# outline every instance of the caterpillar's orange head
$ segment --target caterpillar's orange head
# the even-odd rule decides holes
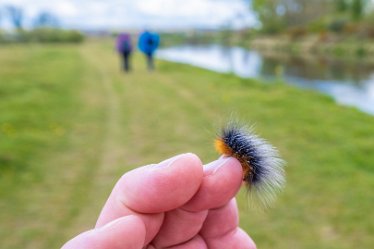
[[[217,151],[221,154],[227,156],[232,156],[233,154],[233,152],[231,148],[224,142],[222,138],[216,138],[214,144]]]

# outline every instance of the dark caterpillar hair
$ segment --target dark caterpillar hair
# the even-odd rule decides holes
[[[274,198],[276,193],[282,188],[285,182],[283,164],[284,166],[284,161],[280,158],[277,150],[263,139],[254,134],[250,128],[244,127],[231,123],[225,127],[215,141],[215,146],[218,152],[223,155],[235,157],[241,163],[243,170],[243,180],[250,191],[255,194],[265,206],[271,202]]]

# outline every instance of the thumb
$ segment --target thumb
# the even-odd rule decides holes
[[[124,248],[129,249],[140,249],[143,247],[146,233],[145,226],[143,222],[139,217],[132,215],[128,216],[122,217],[111,222],[100,228],[93,229],[80,234],[71,240],[66,243],[61,249],[120,249]]]

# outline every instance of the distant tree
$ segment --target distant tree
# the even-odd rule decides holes
[[[364,9],[366,2],[365,0],[353,0],[351,8],[352,16],[354,20],[358,20],[362,18],[364,10]]]
[[[258,0],[252,0],[252,9],[256,12],[261,23],[262,27],[265,31],[278,30],[278,31],[285,28],[302,26],[311,22],[328,13],[334,7],[332,1],[326,0]]]
[[[53,14],[49,12],[44,12],[46,11],[39,13],[37,17],[34,20],[34,27],[38,28],[45,27],[58,27],[59,25],[59,21],[57,17]]]
[[[18,29],[22,29],[24,14],[23,16],[23,12],[22,8],[16,6],[10,5],[6,7],[7,12],[9,16],[10,20],[15,28]]]
[[[349,2],[346,0],[336,0],[336,10],[339,12],[346,12],[349,8]]]
[[[263,31],[269,33],[276,33],[280,31],[283,27],[283,21],[281,15],[282,9],[283,8],[279,7],[279,4],[277,0],[253,0],[252,3],[252,8],[256,13],[258,18],[261,23]]]

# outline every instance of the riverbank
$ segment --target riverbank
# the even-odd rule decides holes
[[[244,48],[257,50],[262,53],[274,57],[280,57],[291,56],[309,59],[322,58],[332,60],[338,60],[350,63],[357,63],[357,62],[374,65],[374,41],[369,39],[359,39],[355,37],[344,37],[327,33],[318,35],[314,34],[310,35],[295,36],[290,34],[274,35],[266,35],[252,34],[248,31],[238,32],[222,32],[199,33],[195,34],[193,33],[188,35],[184,33],[174,34],[165,34],[163,37],[164,39],[161,45],[165,48],[185,44],[220,44],[227,47],[232,46],[239,46]]]
[[[278,147],[287,164],[287,187],[268,211],[262,212],[250,208],[244,190],[238,196],[241,217],[240,224],[254,239],[260,248],[334,248],[345,249],[358,247],[369,248],[374,242],[372,237],[373,227],[372,199],[374,154],[374,118],[353,108],[339,106],[330,98],[316,92],[301,90],[282,83],[266,84],[256,80],[244,79],[228,74],[220,74],[189,66],[162,61],[157,61],[157,71],[150,73],[146,71],[144,58],[137,53],[134,57],[134,71],[124,75],[119,69],[119,58],[113,51],[111,42],[88,42],[81,45],[31,45],[0,48],[0,128],[0,221],[0,237],[3,248],[59,248],[64,241],[81,231],[92,227],[99,212],[115,181],[125,172],[137,166],[157,162],[178,153],[190,151],[199,155],[205,163],[218,157],[211,143],[221,123],[233,114],[248,124],[254,124],[257,132]]]
[[[363,41],[345,39],[341,39],[331,36],[307,36],[302,38],[294,39],[289,36],[284,35],[280,36],[257,37],[249,41],[247,45],[249,47],[274,56],[296,56],[309,58],[312,57],[323,57],[338,60],[352,61],[353,62],[358,61],[370,64],[374,64],[374,42],[371,40],[361,40]]]

